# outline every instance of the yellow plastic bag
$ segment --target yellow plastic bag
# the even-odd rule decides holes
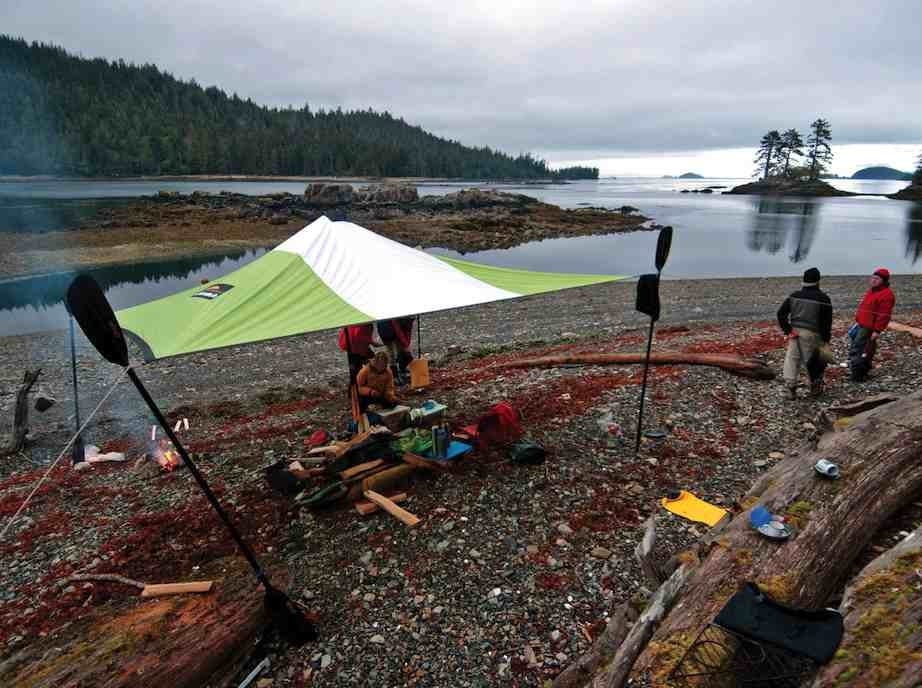
[[[413,389],[418,389],[426,387],[430,384],[429,367],[428,357],[420,357],[409,362],[408,367],[411,379],[410,386]]]

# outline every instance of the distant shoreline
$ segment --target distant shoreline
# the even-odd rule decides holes
[[[546,178],[481,178],[477,179],[430,177],[320,176],[227,175],[178,175],[156,176],[114,177],[76,177],[41,175],[30,176],[14,175],[0,175],[0,183],[57,182],[84,182],[88,183],[101,182],[232,182],[276,182],[309,183],[319,182],[334,183],[406,183],[410,184],[473,183],[564,184],[574,181],[598,181],[598,179],[565,180]],[[611,179],[615,177],[605,177]]]

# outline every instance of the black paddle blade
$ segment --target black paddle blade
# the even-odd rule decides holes
[[[673,234],[673,230],[672,226],[667,226],[660,230],[657,242],[655,261],[655,265],[658,272],[662,270],[668,259],[670,252]]]
[[[129,363],[127,347],[123,332],[107,299],[96,281],[88,275],[78,275],[73,281],[67,291],[66,300],[67,309],[75,319],[86,336],[102,356],[111,363],[127,367]]]
[[[659,277],[657,274],[640,275],[637,286],[636,303],[635,307],[637,311],[649,315],[653,321],[657,321],[660,316]]]
[[[305,617],[303,611],[289,599],[285,593],[272,587],[268,587],[265,594],[265,605],[273,624],[283,638],[292,645],[299,647],[308,642],[316,641],[319,636],[313,623]]]

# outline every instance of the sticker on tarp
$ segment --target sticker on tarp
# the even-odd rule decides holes
[[[216,298],[232,289],[234,285],[221,283],[217,283],[208,286],[203,290],[193,294],[193,298],[201,298],[211,300]]]

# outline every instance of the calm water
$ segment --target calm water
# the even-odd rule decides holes
[[[542,185],[470,183],[420,184],[419,194],[443,194],[478,185],[524,194],[567,208],[632,205],[661,224],[672,224],[676,230],[672,254],[663,276],[674,278],[695,277],[792,276],[815,264],[826,274],[866,274],[875,265],[885,265],[897,273],[922,273],[922,205],[871,196],[806,200],[782,200],[715,194],[680,194],[680,190],[740,184],[742,180],[604,179],[597,181]],[[282,191],[301,194],[304,182],[18,182],[0,184],[0,231],[33,231],[71,225],[74,217],[95,212],[99,205],[123,202],[128,198],[167,190],[183,192],[228,190],[253,196]],[[489,264],[544,270],[595,273],[637,274],[651,270],[655,233],[639,233],[541,241],[511,249],[467,254],[465,258]],[[95,271],[116,309],[150,300],[228,272],[261,254],[252,252],[201,260],[154,263]],[[0,335],[60,328],[65,324],[62,297],[70,276],[0,282]],[[905,186],[905,182],[833,180],[837,188],[867,194],[891,193]],[[435,254],[458,255],[450,251],[434,249]]]

